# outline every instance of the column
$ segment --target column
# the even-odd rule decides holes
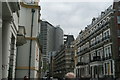
[[[10,48],[10,42],[11,44],[10,40],[11,41],[10,37],[11,39],[10,28],[11,27],[10,23],[11,25],[10,21],[3,21],[2,30],[2,78],[8,78],[8,72],[9,66],[9,62],[10,50],[9,52]]]
[[[0,69],[0,80],[1,80],[2,76],[2,21],[0,17],[0,66],[1,64]]]

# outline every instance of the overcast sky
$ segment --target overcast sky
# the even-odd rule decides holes
[[[100,15],[101,11],[103,11],[111,5],[112,5],[112,2],[111,1],[105,2],[86,2],[88,1],[82,2],[56,2],[52,1],[54,2],[42,2],[40,3],[41,9],[41,19],[43,19],[49,22],[53,25],[56,26],[56,25],[60,25],[60,26],[63,30],[65,35],[66,34],[73,34],[75,37],[78,36],[79,32],[85,28],[86,26],[90,24],[93,17],[96,17]]]

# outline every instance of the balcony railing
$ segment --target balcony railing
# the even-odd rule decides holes
[[[110,56],[106,57],[105,57],[101,60],[107,60],[113,58]]]
[[[78,66],[86,65],[88,63],[83,62],[79,62],[75,65]]]
[[[92,61],[91,59],[91,62],[100,61],[102,60],[100,56],[95,56],[94,56]]]

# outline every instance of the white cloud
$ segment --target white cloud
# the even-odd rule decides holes
[[[113,0],[45,0],[41,0],[41,2],[113,2],[113,1]],[[119,0],[114,0],[114,1],[117,1]]]
[[[101,12],[102,11],[103,11],[107,8],[113,3],[111,2],[105,2],[107,3],[101,2],[75,2],[71,3],[63,2],[50,2],[52,3],[46,2],[42,2],[44,3],[40,3],[42,11],[41,9],[41,18],[43,18],[47,20],[49,22],[54,25],[61,25],[61,27],[64,31],[64,33],[72,34],[75,35],[75,38],[78,34],[80,30],[81,32],[81,29],[85,29],[83,28],[90,24],[93,17],[97,17]]]

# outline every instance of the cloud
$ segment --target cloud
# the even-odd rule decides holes
[[[41,2],[113,2],[113,0],[46,0],[41,0]],[[115,1],[120,1],[118,0],[114,0]]]
[[[42,18],[46,20],[52,24],[55,25],[61,25],[61,27],[64,31],[64,33],[72,34],[76,36],[74,37],[76,37],[81,29],[85,29],[83,28],[90,24],[93,17],[98,17],[96,16],[100,15],[101,11],[103,11],[113,3],[111,2],[105,2],[107,3],[99,2],[75,2],[71,3],[65,2],[50,2],[52,3],[46,2],[44,2],[40,4],[41,6],[41,18]]]

